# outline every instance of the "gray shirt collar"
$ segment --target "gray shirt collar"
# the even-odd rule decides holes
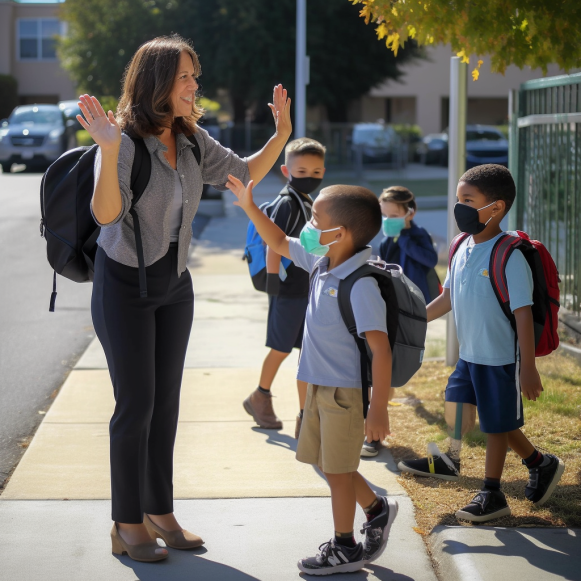
[[[148,150],[152,154],[157,151],[166,152],[168,149],[160,140],[158,136],[150,135],[146,137],[145,136],[144,141]],[[177,133],[176,136],[176,143],[177,151],[179,152],[187,147],[193,148],[193,145],[183,133]]]
[[[340,280],[344,279],[358,268],[366,263],[370,259],[372,251],[372,247],[368,246],[358,252],[347,260],[328,272]],[[321,261],[319,267],[319,272],[322,273],[327,272],[327,268],[329,263],[329,257],[324,257]]]

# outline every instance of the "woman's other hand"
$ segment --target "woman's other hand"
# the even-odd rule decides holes
[[[84,129],[88,131],[93,140],[100,146],[103,151],[118,151],[121,141],[121,130],[111,110],[106,114],[97,98],[86,95],[82,95],[79,99],[79,105],[83,115],[77,115],[77,119]]]
[[[275,124],[276,134],[281,136],[286,140],[289,138],[292,132],[292,126],[290,112],[291,99],[287,95],[287,90],[280,84],[275,86],[273,92],[273,103],[268,104],[272,112]]]

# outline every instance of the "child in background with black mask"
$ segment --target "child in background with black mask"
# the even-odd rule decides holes
[[[291,263],[284,269],[281,263],[281,257],[268,247],[266,256],[267,278],[267,292],[269,296],[269,305],[266,346],[271,349],[264,361],[258,386],[243,403],[245,409],[263,429],[282,429],[282,423],[275,413],[272,405],[271,386],[281,364],[295,347],[301,349],[309,288],[309,277],[307,272]],[[325,172],[325,147],[314,139],[300,138],[288,143],[285,149],[285,164],[281,166],[281,171],[288,181],[275,202],[269,217],[287,236],[298,237],[306,222],[310,221],[313,201],[309,195],[319,187]],[[295,437],[299,435],[307,389],[306,382],[297,380],[300,410],[296,420]]]

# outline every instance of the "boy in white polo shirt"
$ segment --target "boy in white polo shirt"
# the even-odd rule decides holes
[[[371,248],[367,245],[379,231],[382,219],[378,200],[374,193],[362,187],[338,185],[324,188],[314,202],[311,222],[307,223],[299,239],[288,237],[260,211],[252,199],[252,181],[247,188],[236,178],[230,175],[227,185],[239,199],[236,204],[243,208],[268,246],[311,274],[311,289],[307,311],[298,379],[308,383],[307,400],[297,450],[298,461],[320,466],[327,479],[331,492],[335,537],[320,547],[321,551],[317,556],[300,560],[297,567],[306,574],[317,575],[356,571],[378,558],[385,549],[390,528],[399,508],[395,500],[377,496],[358,472],[362,440],[382,440],[390,433],[387,405],[391,380],[391,351],[386,328],[386,306],[376,281],[370,277],[361,278],[353,287],[351,298],[358,334],[365,337],[372,352],[372,372],[374,383],[369,411],[364,421],[359,352],[341,317],[337,300],[339,282],[370,259]],[[367,516],[364,543],[356,543],[353,531],[356,503],[363,508]]]

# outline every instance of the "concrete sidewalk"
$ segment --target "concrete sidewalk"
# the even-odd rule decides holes
[[[296,353],[288,358],[274,384],[275,408],[285,424],[282,431],[260,430],[243,410],[240,402],[256,385],[265,347],[266,296],[253,290],[241,253],[247,221],[241,211],[229,204],[226,218],[212,219],[192,253],[190,264],[196,296],[194,323],[186,360],[175,459],[176,513],[184,526],[202,535],[207,545],[194,552],[171,551],[169,560],[149,565],[111,555],[108,441],[108,423],[113,407],[112,389],[99,341],[93,342],[67,380],[0,499],[0,581],[85,581],[180,580],[191,577],[205,581],[283,581],[300,578],[295,561],[314,552],[334,533],[327,485],[319,472],[295,460],[294,420],[298,405],[295,385]],[[509,529],[461,526],[436,528],[427,539],[440,581],[581,580],[580,532],[568,529]],[[398,482],[396,463],[387,449],[382,449],[379,457],[361,462],[361,471],[378,492],[396,496],[400,507],[387,549],[378,562],[348,577],[355,580],[412,581],[437,581],[422,538],[416,532],[413,505]],[[280,180],[269,177],[255,189],[258,202],[273,198],[280,188]],[[441,348],[443,321],[429,327],[428,350]],[[358,509],[357,522],[363,522],[364,514]]]
[[[202,580],[282,580],[299,578],[296,560],[316,553],[318,546],[332,537],[333,529],[328,488],[320,472],[295,460],[294,420],[298,409],[295,378],[297,354],[289,356],[274,384],[275,408],[285,424],[282,431],[259,430],[240,404],[256,386],[263,357],[267,307],[266,297],[252,288],[246,265],[241,259],[247,221],[240,210],[228,204],[227,217],[211,220],[190,259],[196,297],[194,323],[186,360],[175,459],[176,513],[183,525],[204,536],[206,547],[194,552],[171,551],[169,560],[158,564],[142,564],[110,555],[110,515],[108,422],[113,408],[112,389],[102,350],[97,340],[90,346],[68,378],[0,499],[0,579],[5,580],[178,580],[190,575]],[[401,507],[386,552],[376,564],[350,578],[407,581],[437,581],[422,539],[414,530],[413,505],[397,481],[397,468],[386,448],[377,458],[362,462],[361,471],[378,491],[396,496]],[[270,178],[257,187],[257,201],[271,199],[280,188],[280,181]],[[356,521],[364,523],[364,514],[359,510]]]

